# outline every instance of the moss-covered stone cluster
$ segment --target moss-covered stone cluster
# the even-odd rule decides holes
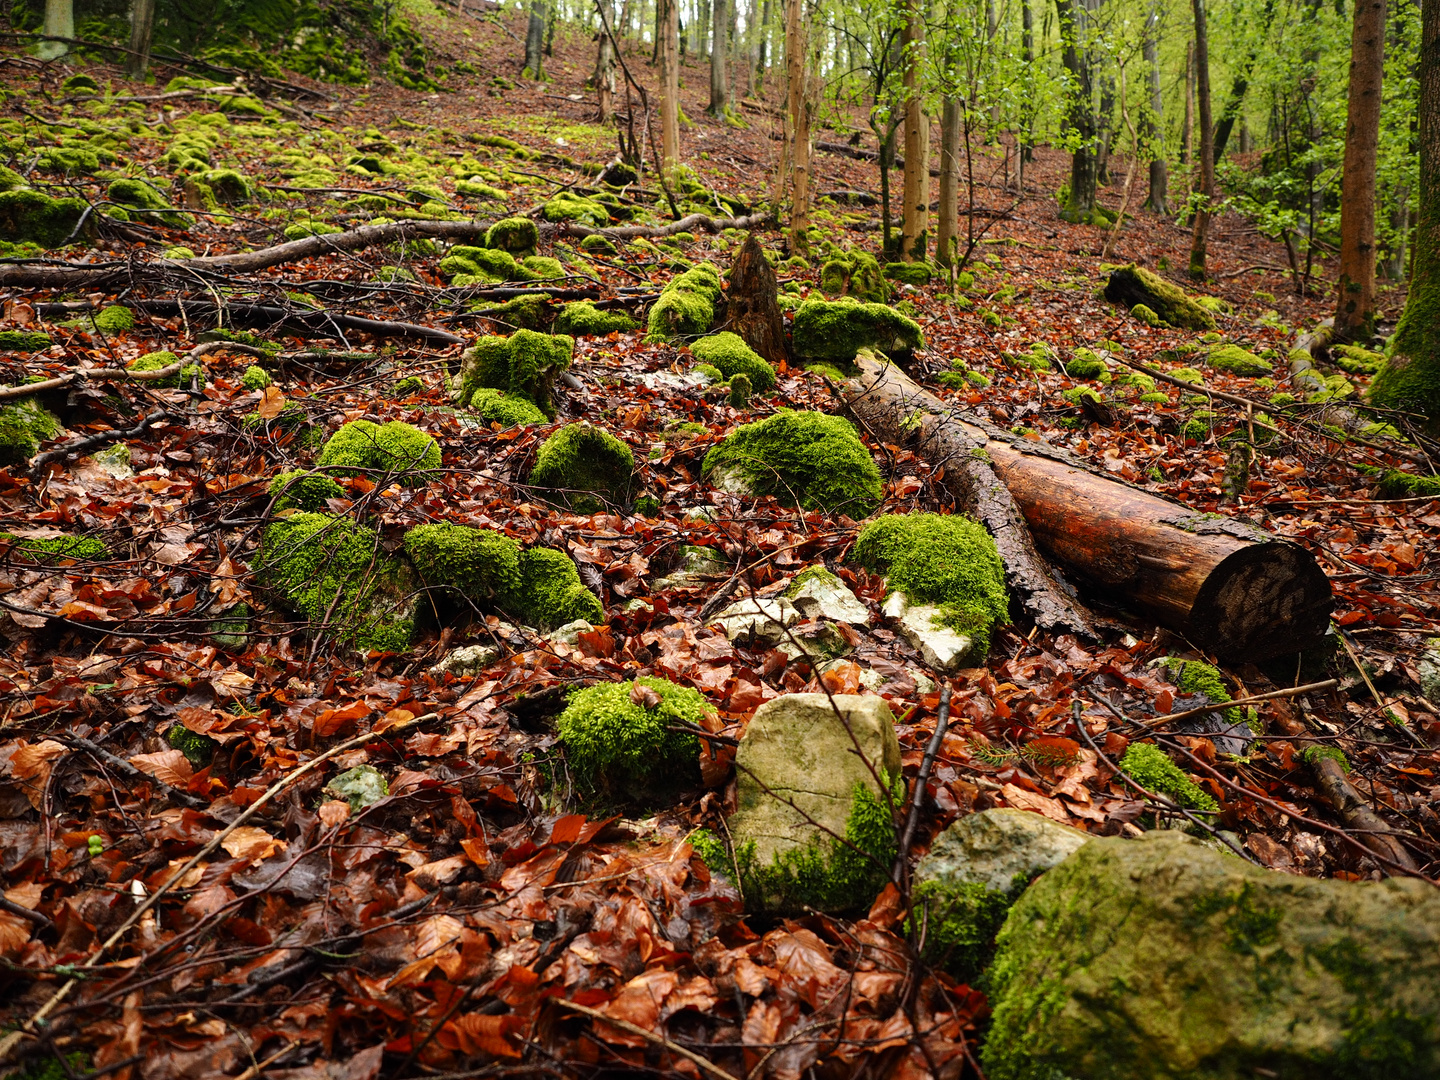
[[[59,435],[63,428],[58,418],[31,398],[22,398],[0,407],[0,467],[22,465],[37,454],[42,443]]]
[[[979,523],[958,515],[914,513],[905,515],[884,515],[865,527],[858,536],[851,557],[856,563],[886,576],[887,591],[904,593],[909,603],[939,607],[943,623],[972,638],[978,655],[985,655],[994,624],[1008,622],[1008,599],[1003,566],[993,539]]]
[[[334,475],[349,476],[367,475],[378,482],[393,479],[407,484],[423,482],[425,473],[437,469],[441,462],[441,451],[435,440],[415,426],[399,421],[378,424],[365,420],[357,420],[344,425],[329,438],[316,461],[316,465]]]
[[[822,265],[820,275],[820,288],[831,297],[849,296],[863,303],[885,303],[889,300],[890,289],[877,260],[867,252],[856,250],[833,256]]]
[[[509,397],[527,400],[546,416],[553,416],[552,391],[555,378],[570,366],[575,340],[567,335],[546,335],[521,328],[508,336],[490,336],[479,339],[463,356],[455,400],[462,407],[471,404],[478,390],[485,388],[502,391]]]
[[[776,384],[776,376],[773,367],[746,344],[740,336],[732,332],[726,331],[704,337],[691,345],[692,354],[702,363],[713,366],[726,379],[743,375],[748,381],[750,389],[763,393],[773,390]]]
[[[845,418],[820,413],[785,410],[763,420],[737,428],[706,454],[701,474],[713,484],[759,495],[772,495],[783,504],[863,519],[880,505],[884,488],[879,471],[852,424]]]
[[[634,469],[633,453],[627,445],[606,431],[587,423],[572,423],[551,434],[540,447],[529,481],[532,485],[548,490],[552,500],[579,513],[599,512],[608,505],[615,507],[624,506],[629,500]]]
[[[601,309],[591,301],[575,301],[564,305],[559,311],[554,324],[555,333],[574,337],[589,336],[602,336],[617,332],[625,332],[636,329],[638,325],[625,311]]]
[[[710,330],[715,318],[716,306],[723,296],[719,272],[710,264],[700,264],[677,276],[668,283],[651,309],[648,318],[649,340],[664,342],[677,338],[702,335]]]
[[[793,326],[793,343],[796,356],[805,361],[825,361],[849,364],[863,347],[874,349],[893,357],[907,355],[924,345],[923,333],[917,323],[888,306],[877,303],[860,303],[843,297],[836,301],[806,300],[796,311]]]

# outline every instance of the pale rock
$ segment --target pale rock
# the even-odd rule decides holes
[[[588,620],[578,619],[559,627],[545,636],[546,640],[553,644],[564,644],[572,647],[578,644],[578,639],[581,634],[594,632],[595,628]]]
[[[654,579],[651,583],[652,590],[664,590],[695,587],[716,579],[728,579],[732,572],[732,567],[716,549],[692,545],[682,545],[680,551],[680,562],[677,568],[664,576]]]
[[[430,674],[437,676],[452,674],[461,678],[476,675],[496,661],[501,656],[501,650],[497,646],[479,643],[462,646],[451,650],[444,658],[429,669]]]
[[[914,872],[915,882],[936,881],[942,888],[977,883],[992,891],[1009,892],[1017,876],[1026,880],[1054,867],[1091,839],[1089,834],[1029,811],[1007,808],[995,808],[961,817],[935,838],[928,854],[919,861]]]
[[[711,620],[720,625],[732,643],[751,648],[774,648],[787,639],[785,630],[800,620],[800,614],[789,601],[782,597],[766,598],[747,598],[725,608]]]
[[[791,601],[804,617],[811,619],[825,619],[868,628],[870,620],[869,612],[864,603],[838,578],[828,574],[812,576],[790,597]]]
[[[794,626],[776,647],[792,661],[804,656],[813,660],[824,660],[842,656],[852,651],[847,639],[833,623],[815,622]]]
[[[896,623],[903,636],[919,651],[926,664],[934,670],[943,673],[961,669],[974,641],[970,636],[958,632],[938,621],[941,614],[939,607],[924,605],[910,605],[902,592],[892,592],[885,602],[881,613]]]

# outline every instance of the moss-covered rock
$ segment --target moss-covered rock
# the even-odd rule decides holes
[[[591,301],[575,301],[564,305],[556,317],[554,328],[556,333],[577,337],[586,336],[602,336],[614,332],[624,332],[636,329],[640,325],[622,310],[601,310]]]
[[[875,257],[864,251],[850,251],[830,258],[821,266],[820,283],[822,291],[831,296],[847,296],[866,303],[885,303],[889,300],[890,289]]]
[[[528,480],[532,485],[552,491],[552,500],[579,513],[596,513],[609,505],[615,508],[629,502],[634,464],[633,452],[623,442],[606,432],[587,423],[573,423],[565,426],[548,437],[537,452],[535,465]]]
[[[150,385],[163,388],[190,387],[193,383],[203,387],[206,382],[205,370],[201,364],[195,363],[182,366],[175,373],[151,382]],[[144,372],[159,371],[175,365],[180,359],[175,353],[168,351],[160,351],[145,354],[135,359],[127,366],[131,372]]]
[[[108,335],[115,335],[133,329],[135,324],[133,313],[128,307],[121,305],[108,305],[95,313],[92,320],[95,328]],[[164,353],[172,358],[169,362],[173,363],[176,358],[174,353]],[[154,368],[136,368],[136,370],[151,370]],[[157,352],[151,355],[163,355]]]
[[[210,737],[190,730],[181,723],[176,722],[166,731],[166,741],[172,747],[180,750],[190,764],[197,769],[209,764],[219,743]]]
[[[917,286],[924,286],[929,284],[933,276],[934,271],[929,263],[922,261],[913,262],[894,262],[886,264],[883,271],[886,279],[897,282]]]
[[[23,537],[0,531],[0,541],[8,546],[7,555],[9,559],[46,565],[54,565],[65,561],[88,562],[103,560],[109,558],[109,551],[105,543],[98,538],[68,535],[60,535],[49,537]]]
[[[1161,750],[1150,744],[1137,742],[1130,745],[1120,763],[1122,770],[1146,790],[1166,796],[1181,807],[1203,813],[1217,813],[1219,808],[1215,800],[1200,788]]]
[[[1083,357],[1078,355],[1064,365],[1066,374],[1075,379],[1095,380],[1108,373],[1108,368],[1103,361],[1093,357]]]
[[[516,297],[500,304],[477,308],[476,313],[493,320],[505,327],[535,331],[543,331],[553,324],[555,317],[553,301],[539,293]]]
[[[386,553],[376,532],[349,519],[314,513],[300,513],[279,519],[265,528],[261,550],[255,565],[260,582],[274,591],[281,604],[307,617],[314,627],[362,650],[405,651],[413,638],[419,592],[414,574],[406,561]]]
[[[801,304],[795,315],[793,327],[793,344],[797,357],[805,361],[827,361],[849,364],[862,348],[871,348],[895,357],[907,355],[925,344],[919,324],[887,306],[876,303],[858,303],[846,298],[832,302],[809,300]]]
[[[554,628],[581,619],[598,625],[604,617],[603,607],[597,597],[582,583],[575,562],[564,552],[542,547],[534,547],[521,552],[521,584],[519,590],[507,602],[507,610],[526,624],[544,629]]]
[[[380,483],[393,479],[406,483],[424,482],[424,473],[438,468],[441,462],[441,451],[435,440],[418,428],[400,421],[392,421],[381,425],[365,420],[357,420],[344,425],[329,438],[317,459],[316,465],[335,475],[355,476],[366,475]]]
[[[272,385],[273,380],[268,371],[259,365],[249,365],[243,374],[241,380],[242,389],[253,392],[262,390]]]
[[[672,279],[664,288],[660,296],[650,310],[648,319],[649,339],[656,341],[669,341],[677,337],[701,335],[709,331],[715,318],[716,305],[722,295],[720,276],[714,267],[708,264],[700,264]]]
[[[1385,361],[1383,354],[1358,346],[1341,344],[1331,346],[1331,355],[1334,362],[1345,371],[1351,374],[1366,375],[1376,374],[1384,365]]]
[[[1170,325],[1195,330],[1214,330],[1216,325],[1212,314],[1181,288],[1132,263],[1112,270],[1103,294],[1106,299],[1132,312],[1137,305],[1144,305],[1161,321]]]
[[[59,435],[63,428],[58,418],[31,398],[26,397],[0,407],[0,467],[21,466],[37,454],[42,443]]]
[[[485,247],[504,251],[516,256],[533,254],[539,239],[538,228],[532,219],[521,217],[510,217],[496,222],[488,228],[485,237]]]
[[[765,703],[754,713],[737,751],[737,809],[727,822],[746,906],[752,912],[798,913],[810,908],[833,912],[865,910],[887,882],[896,856],[895,813],[903,799],[899,747],[888,702],[878,696],[787,694]]]
[[[126,208],[132,218],[138,216],[142,219],[152,219],[171,228],[188,229],[194,223],[191,216],[174,208],[162,194],[147,182],[133,178],[122,178],[111,182],[107,195],[112,202]]]
[[[455,245],[439,263],[437,267],[442,276],[453,279],[458,285],[480,285],[522,280],[519,262],[507,251],[469,245]]]
[[[1218,1080],[1265,1075],[1323,1080],[1375,1077],[1415,1080],[1440,1074],[1440,893],[1424,882],[1399,877],[1373,883],[1321,880],[1264,870],[1175,831],[1160,830],[1136,839],[1096,838],[1034,883],[1015,904],[1002,931],[986,988],[994,1016],[981,1061],[991,1080],[1049,1080],[1062,1076],[1134,1080]]]
[[[1273,375],[1273,366],[1258,356],[1236,345],[1227,343],[1213,346],[1208,352],[1206,362],[1212,368],[1242,377],[1257,377]]]
[[[1008,601],[1003,566],[992,537],[976,522],[961,516],[917,512],[905,515],[884,515],[865,527],[857,537],[851,558],[858,564],[886,576],[887,591],[903,593],[908,603],[936,607],[943,624],[971,638],[977,654],[984,656],[994,624],[1008,622]]]
[[[703,337],[692,344],[691,349],[697,360],[715,367],[727,378],[739,375],[746,376],[754,390],[764,393],[774,389],[777,380],[773,367],[749,347],[741,337],[728,331]]]
[[[764,420],[739,427],[706,454],[701,474],[717,487],[761,496],[774,495],[782,504],[863,518],[873,512],[881,502],[883,487],[879,470],[848,419],[816,412],[784,410]]]
[[[613,255],[617,253],[616,245],[606,237],[598,233],[585,236],[579,241],[581,250],[591,254],[608,255]]]
[[[700,784],[699,744],[695,735],[671,728],[697,725],[701,718],[714,710],[698,691],[659,678],[641,677],[632,682],[598,684],[577,692],[555,724],[565,749],[565,759],[578,788],[585,796],[612,802],[646,803]]]
[[[48,333],[34,331],[0,330],[0,351],[7,352],[18,352],[31,353],[48,348],[52,342]]]
[[[1204,662],[1171,656],[1163,660],[1163,665],[1183,695],[1201,695],[1210,703],[1217,704],[1232,701],[1231,696],[1218,669]],[[1221,715],[1231,724],[1245,724],[1258,734],[1263,731],[1254,708],[1243,709],[1239,706],[1222,711]]]
[[[545,423],[548,419],[543,412],[528,399],[518,395],[509,395],[502,391],[482,386],[471,395],[468,408],[490,423],[498,424],[505,428]]]
[[[555,378],[570,365],[574,344],[573,338],[566,335],[546,335],[522,329],[507,337],[495,336],[481,338],[463,355],[456,401],[460,406],[468,405],[479,388],[501,389],[511,396],[529,399],[547,416],[553,416],[552,391]]]
[[[291,508],[309,512],[326,512],[328,500],[345,498],[345,490],[337,481],[327,475],[307,472],[303,470],[290,470],[278,474],[269,485],[268,494],[274,501],[272,509],[275,514]]]
[[[731,377],[728,384],[729,388],[729,403],[733,408],[740,409],[748,407],[753,391],[750,378],[745,373],[737,373]]]
[[[567,191],[562,191],[542,205],[541,214],[547,222],[574,222],[599,228],[607,226],[611,220],[607,207],[598,201]]]
[[[1375,493],[1378,498],[1391,499],[1399,499],[1419,497],[1432,498],[1440,498],[1440,477],[1430,476],[1422,476],[1391,469],[1385,472],[1376,486]]]
[[[0,240],[34,243],[45,248],[60,247],[68,241],[84,239],[83,230],[76,234],[87,208],[85,201],[76,197],[53,198],[29,187],[0,192]]]

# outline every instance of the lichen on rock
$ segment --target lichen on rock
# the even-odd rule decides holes
[[[378,482],[394,480],[409,484],[424,482],[424,473],[439,468],[442,452],[434,439],[414,426],[400,421],[391,421],[382,425],[366,420],[357,420],[344,425],[329,438],[317,459],[316,465],[336,475],[349,476],[367,475]]]
[[[880,504],[884,487],[877,466],[849,420],[817,412],[784,410],[761,421],[736,428],[725,440],[706,453],[701,474],[714,485],[760,496],[773,495],[783,504],[832,513],[843,513],[857,519],[870,515]]]
[[[918,324],[890,307],[876,303],[859,303],[843,297],[836,301],[808,300],[801,304],[795,315],[792,334],[795,355],[804,361],[827,361],[849,364],[862,348],[872,348],[891,356],[904,356],[923,346],[925,340]]]
[[[549,436],[537,452],[535,465],[529,477],[530,484],[552,491],[552,500],[580,513],[595,513],[607,506],[621,506],[629,501],[634,464],[633,453],[625,443],[599,428],[584,422],[569,424]]]

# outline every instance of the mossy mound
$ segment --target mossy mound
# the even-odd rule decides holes
[[[1165,796],[1181,807],[1202,813],[1212,814],[1218,812],[1219,806],[1213,798],[1201,789],[1161,750],[1149,743],[1132,743],[1121,760],[1121,769],[1147,791]]]
[[[151,219],[169,227],[179,229],[189,229],[193,223],[193,217],[174,208],[162,194],[143,180],[131,178],[123,178],[111,182],[107,194],[112,202],[125,208],[130,216]]]
[[[566,275],[563,264],[557,259],[546,256],[531,255],[523,258],[520,263],[520,272],[523,280],[532,281],[542,281],[563,279]]]
[[[1397,499],[1417,497],[1440,498],[1440,477],[1430,476],[1421,476],[1391,469],[1385,472],[1376,486],[1375,493],[1378,498]]]
[[[893,281],[918,287],[928,285],[932,279],[934,272],[929,263],[921,261],[913,262],[894,262],[886,264],[883,271],[886,279]]]
[[[802,303],[794,316],[793,343],[796,355],[804,361],[827,361],[849,364],[862,348],[872,348],[891,356],[907,355],[924,344],[923,334],[917,323],[887,306],[876,303],[858,303],[847,298],[831,302],[812,300]]]
[[[581,250],[590,254],[609,255],[617,254],[616,245],[605,236],[598,234],[590,234],[581,239],[579,245]]]
[[[599,201],[566,191],[562,191],[541,206],[541,216],[548,222],[574,222],[599,228],[607,226],[610,221],[610,215],[607,207]]]
[[[598,684],[579,691],[555,722],[565,749],[565,760],[579,790],[587,797],[618,802],[650,802],[700,784],[698,737],[672,727],[694,727],[712,708],[700,692],[659,678],[641,677],[632,682]]]
[[[555,378],[570,366],[575,339],[566,335],[546,335],[522,329],[508,336],[481,337],[463,356],[455,401],[462,406],[469,405],[477,389],[488,388],[505,391],[508,396],[528,399],[547,416],[553,416],[552,391]]]
[[[268,371],[258,365],[249,365],[243,374],[241,380],[242,389],[252,392],[263,390],[273,384],[273,380]]]
[[[831,513],[843,513],[857,519],[868,516],[880,505],[884,487],[877,467],[849,420],[817,412],[785,410],[767,419],[739,427],[706,454],[701,474],[717,487],[777,498],[782,504]]]
[[[1333,361],[1347,373],[1362,375],[1374,375],[1384,366],[1385,360],[1383,354],[1352,345],[1333,345],[1330,350]]]
[[[50,537],[22,537],[9,533],[0,532],[0,541],[8,545],[7,559],[49,565],[53,565],[65,561],[87,562],[103,560],[109,558],[109,551],[105,543],[96,538],[65,535]]]
[[[564,305],[556,317],[554,328],[556,333],[574,337],[589,336],[603,336],[613,332],[625,332],[636,329],[639,324],[623,311],[601,310],[591,301],[576,301]]]
[[[700,264],[674,278],[666,285],[657,301],[650,309],[648,323],[650,341],[668,341],[680,336],[699,336],[709,331],[715,318],[716,305],[722,297],[721,281],[718,271],[710,264]]]
[[[741,337],[728,331],[703,337],[692,344],[691,349],[697,360],[715,367],[727,378],[742,375],[748,378],[751,388],[762,393],[772,390],[776,384],[776,376],[773,367],[749,347]]]
[[[533,331],[542,331],[553,324],[555,316],[553,302],[545,296],[538,293],[513,298],[501,304],[477,308],[476,313],[513,329],[521,329]]]
[[[488,422],[507,428],[511,427],[545,423],[548,419],[543,412],[528,399],[517,395],[507,395],[504,391],[483,387],[475,390],[469,400],[469,408]]]
[[[183,366],[173,374],[151,382],[150,385],[162,388],[172,388],[189,387],[194,383],[202,387],[207,383],[203,365],[197,363]],[[175,353],[168,351],[160,351],[142,355],[131,362],[128,366],[128,370],[135,372],[159,371],[172,366],[181,360]]]
[[[101,309],[93,315],[92,321],[97,330],[112,336],[132,329],[135,324],[133,313],[128,307],[121,305],[109,305]],[[167,352],[149,354],[153,356],[166,355],[173,358],[168,362],[174,362],[175,354]],[[136,368],[136,370],[150,370],[153,368]]]
[[[1105,298],[1131,312],[1138,304],[1148,308],[1159,320],[1172,326],[1201,331],[1214,330],[1216,325],[1212,314],[1179,287],[1132,263],[1113,269],[1104,290]]]
[[[1274,371],[1272,365],[1249,351],[1232,344],[1220,344],[1212,347],[1207,355],[1206,363],[1211,368],[1238,376],[1254,378],[1273,375]]]
[[[303,615],[342,641],[362,650],[401,652],[409,648],[414,633],[417,593],[415,576],[406,561],[386,553],[376,532],[351,520],[315,513],[299,513],[273,522],[264,531],[261,550],[255,565],[259,580],[274,591],[283,605]]]
[[[52,342],[48,333],[31,331],[0,330],[0,351],[11,352],[24,352],[29,353],[38,351],[48,348]]]
[[[623,442],[606,432],[587,423],[574,423],[565,426],[548,437],[537,452],[535,465],[529,477],[530,484],[552,491],[552,500],[579,513],[595,513],[609,506],[623,506],[629,501],[634,464],[633,452]]]
[[[424,482],[424,473],[438,468],[441,462],[441,451],[435,440],[418,428],[400,421],[392,421],[381,425],[365,420],[357,420],[344,425],[329,438],[317,459],[316,465],[338,475],[365,475],[382,484],[390,478],[406,483]]]
[[[23,398],[0,407],[0,467],[21,466],[37,454],[42,443],[59,435],[63,428],[58,418],[31,398]]]
[[[915,512],[907,515],[885,515],[870,523],[859,533],[851,557],[855,563],[886,576],[887,591],[903,593],[911,605],[938,606],[943,623],[972,638],[975,655],[985,656],[994,624],[1008,622],[1008,597],[1003,566],[992,536],[978,523],[962,516]]]
[[[331,499],[341,499],[345,497],[345,489],[330,476],[298,470],[290,470],[278,474],[269,485],[268,494],[274,501],[272,509],[275,514],[291,508],[309,512],[324,512],[328,510],[327,501]]]
[[[0,193],[0,240],[34,243],[44,248],[59,247],[70,241],[87,238],[79,227],[87,208],[85,201],[74,197],[52,198],[32,188],[18,188]]]
[[[517,256],[533,254],[538,243],[539,235],[535,222],[528,218],[518,217],[511,217],[496,222],[486,231],[484,247],[504,251]]]
[[[1091,357],[1077,356],[1064,365],[1065,371],[1068,376],[1075,379],[1096,380],[1109,371],[1104,361]]]
[[[470,245],[454,245],[436,267],[442,275],[452,279],[452,283],[460,286],[494,284],[521,280],[523,276],[519,264],[513,255],[505,251]]]
[[[830,258],[822,265],[820,275],[820,287],[828,296],[848,296],[865,303],[884,303],[889,300],[890,290],[877,260],[871,255],[862,251],[851,251]]]
[[[1174,656],[1165,658],[1163,665],[1183,695],[1200,694],[1213,705],[1233,700],[1218,669],[1201,661],[1187,660]],[[1225,720],[1232,724],[1246,724],[1259,735],[1262,731],[1255,710],[1236,707],[1222,711]]]

